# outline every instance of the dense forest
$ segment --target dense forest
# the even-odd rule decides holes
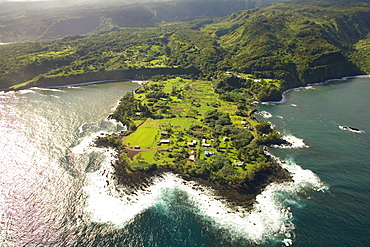
[[[94,31],[72,36],[53,30],[64,38],[22,42],[0,46],[0,88],[17,88],[65,83],[65,79],[81,82],[97,80],[130,78],[147,79],[167,74],[191,74],[195,77],[213,79],[216,89],[221,92],[228,92],[232,100],[241,96],[261,100],[279,99],[282,91],[294,87],[349,75],[370,73],[370,33],[370,5],[364,2],[354,1],[292,1],[276,3],[265,7],[246,9],[256,6],[256,0],[251,6],[232,4],[238,9],[243,9],[222,18],[218,16],[234,11],[231,7],[227,10],[217,11],[221,1],[214,1],[212,7],[202,8],[204,12],[199,12],[192,17],[183,10],[183,17],[168,17],[173,12],[162,10],[168,14],[167,19],[157,13],[156,17],[147,20],[150,25],[120,25],[118,19],[125,19],[125,14],[99,16],[99,28]],[[145,11],[153,14],[154,5],[158,8],[165,5],[148,4]],[[2,35],[8,35],[4,30],[7,26],[2,24]],[[178,9],[179,5],[174,4],[171,10]],[[139,5],[129,5],[137,11]],[[262,80],[251,80],[247,78],[262,78]],[[137,19],[136,24],[144,23]],[[68,26],[77,26],[71,22]],[[228,70],[231,75],[225,75]],[[60,24],[53,23],[53,27]]]
[[[188,21],[199,18],[209,18],[226,16],[236,11],[265,6],[278,0],[180,0],[163,1],[143,0],[138,1],[132,0],[109,0],[105,1],[91,0],[41,1],[23,2],[0,2],[0,38],[1,42],[14,42],[56,38],[66,36],[91,34],[122,27],[150,27],[157,26],[162,23],[166,23]]]

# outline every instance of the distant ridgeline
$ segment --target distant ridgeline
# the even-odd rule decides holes
[[[34,86],[60,84],[66,79],[70,82],[83,82],[96,79],[121,79],[118,77],[137,79],[149,79],[153,77],[164,77],[168,74],[185,74],[214,80],[216,90],[237,93],[246,88],[250,97],[259,100],[276,100],[281,96],[281,92],[287,89],[307,84],[345,76],[370,73],[370,4],[358,1],[293,1],[278,3],[265,7],[238,11],[220,19],[210,18],[198,18],[220,16],[232,11],[256,6],[257,0],[250,6],[235,4],[239,8],[216,11],[216,6],[221,7],[220,0],[213,7],[192,17],[184,12],[184,18],[170,18],[170,13],[174,14],[174,6],[168,13],[168,19],[156,17],[147,20],[145,27],[133,27],[129,25],[119,25],[117,20],[125,18],[125,14],[107,15],[99,20],[100,27],[83,36],[77,35],[54,40],[46,40],[0,46],[0,88],[6,89],[13,86],[13,89]],[[0,29],[3,38],[8,34],[4,30],[8,28],[8,32],[18,33],[19,29],[11,31],[9,26],[3,25]],[[159,6],[169,8],[169,4],[157,5],[153,4],[148,13]],[[43,38],[59,36],[46,32]],[[53,28],[60,25],[60,21],[53,24]],[[246,78],[261,78],[264,80],[251,80]],[[188,16],[191,21],[185,21]]]

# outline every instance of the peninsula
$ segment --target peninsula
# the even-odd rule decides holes
[[[165,171],[171,171],[180,175],[186,179],[194,180],[212,187],[223,196],[240,204],[250,204],[256,194],[270,182],[289,178],[288,172],[284,170],[270,157],[264,153],[264,146],[286,143],[281,138],[281,134],[274,130],[266,120],[258,121],[254,115],[256,109],[251,101],[240,99],[238,101],[226,100],[214,90],[219,84],[215,85],[212,81],[196,80],[174,77],[169,79],[147,82],[134,93],[127,93],[120,101],[119,105],[110,117],[125,124],[129,129],[120,133],[98,138],[96,142],[99,146],[110,146],[116,148],[119,153],[119,164],[116,164],[116,177],[124,183],[130,186],[142,186],[154,174],[159,174]],[[225,75],[226,80],[234,79],[234,75],[230,73]],[[253,80],[249,74],[248,80]]]
[[[257,183],[266,184],[270,181],[289,177],[273,160],[264,153],[264,146],[282,143],[281,136],[265,121],[256,121],[253,101],[280,100],[284,91],[309,84],[342,77],[370,73],[370,9],[369,0],[357,1],[300,1],[296,0],[280,2],[268,1],[228,1],[229,10],[224,9],[225,3],[221,0],[185,1],[174,0],[142,5],[137,3],[110,6],[103,10],[93,7],[85,16],[86,7],[76,6],[74,15],[70,15],[70,8],[66,8],[60,16],[49,10],[41,10],[41,20],[48,14],[47,21],[43,22],[25,12],[14,16],[13,7],[1,22],[0,38],[2,42],[16,42],[0,46],[0,90],[17,90],[32,87],[58,86],[97,81],[129,79],[151,80],[134,93],[123,96],[120,104],[111,117],[128,125],[127,132],[99,139],[97,144],[113,146],[119,150],[121,166],[116,166],[119,182],[129,184],[130,177],[135,181],[150,179],[150,173],[157,173],[170,168],[185,177],[200,179],[204,182],[237,188],[258,188]]]

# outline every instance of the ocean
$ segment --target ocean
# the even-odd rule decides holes
[[[370,78],[346,79],[340,84],[324,86],[315,86],[288,93],[286,101],[272,104],[261,104],[257,108],[270,114],[264,114],[285,137],[293,143],[293,147],[276,147],[268,149],[293,176],[293,181],[270,185],[257,196],[255,205],[250,211],[240,208],[231,208],[221,199],[216,197],[211,189],[186,181],[171,173],[155,178],[153,184],[133,194],[115,181],[112,163],[115,159],[115,150],[93,147],[92,142],[96,136],[120,131],[125,127],[107,118],[123,95],[138,88],[139,84],[131,82],[119,82],[52,89],[33,88],[14,92],[0,93],[0,246],[226,246],[369,246],[370,217],[369,160],[370,132],[368,111],[370,86]],[[339,128],[339,126],[357,127],[359,133]]]

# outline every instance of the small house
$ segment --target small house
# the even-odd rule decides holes
[[[196,140],[192,140],[192,141],[187,143],[188,146],[191,147],[195,147],[197,143],[197,141]]]
[[[188,160],[193,161],[194,163],[195,159],[195,155],[189,155]]]
[[[211,147],[211,144],[207,143],[202,143],[202,146],[205,147]]]
[[[214,153],[210,151],[204,151],[204,154],[209,157],[210,155],[211,157]]]
[[[158,143],[165,144],[170,144],[171,142],[171,140],[160,140],[160,142]]]
[[[139,145],[135,145],[134,148],[135,149],[140,149],[140,146]]]

